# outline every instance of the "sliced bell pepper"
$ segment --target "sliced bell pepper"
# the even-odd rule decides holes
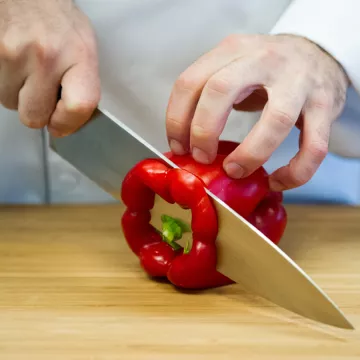
[[[157,159],[147,159],[138,163],[129,171],[122,184],[121,197],[126,208],[121,221],[124,236],[131,250],[139,257],[142,268],[152,277],[164,277],[177,287],[192,289],[202,289],[227,285],[234,282],[216,270],[217,257],[216,244],[218,229],[217,213],[211,199],[205,191],[206,187],[235,211],[246,219],[276,244],[280,241],[285,229],[287,221],[286,211],[282,205],[282,193],[274,193],[269,190],[267,171],[262,167],[244,179],[232,179],[223,171],[223,160],[239,143],[220,140],[216,160],[210,165],[199,164],[189,155],[178,156],[171,153],[164,154],[180,168],[176,169],[170,168],[164,161]],[[156,193],[168,202],[191,210],[192,216],[191,224],[186,224],[165,214],[162,217],[162,228],[160,232],[150,224],[151,216],[150,211],[153,207]],[[187,245],[184,250],[177,242],[185,232],[192,232],[192,245],[190,250]]]

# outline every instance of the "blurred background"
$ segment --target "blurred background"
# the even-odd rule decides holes
[[[265,2],[261,0],[237,3],[231,0],[214,0],[205,4],[203,0],[186,0],[180,2],[127,0],[111,3],[111,12],[97,1],[79,0],[78,5],[90,18],[98,37],[102,91],[101,107],[106,109],[138,133],[161,151],[167,151],[164,121],[167,102],[172,86],[178,75],[200,56],[214,47],[230,33],[268,33],[290,1],[286,0],[277,0],[277,7],[268,6],[266,11],[258,11],[258,18],[249,20],[248,13],[253,13],[254,8],[263,9]],[[100,203],[116,201],[50,150],[48,146],[47,131],[28,129],[20,123],[17,113],[0,107],[0,203],[52,204],[67,203]],[[330,153],[312,180],[302,187],[285,193],[285,203],[339,203],[352,205],[360,203],[360,160],[346,159]],[[222,138],[241,142],[259,117],[261,113],[250,113],[232,112]],[[298,150],[298,129],[294,130],[264,167],[271,172],[280,166],[285,165]],[[347,105],[341,119],[344,138],[360,146],[358,139],[354,139],[351,130],[347,132],[346,122],[356,120],[360,113],[360,102],[352,101],[352,108]],[[197,16],[189,17],[191,13],[199,15],[206,4],[207,10],[206,20]],[[342,143],[332,143],[332,149],[341,148]],[[356,96],[352,87],[348,93],[349,98]]]

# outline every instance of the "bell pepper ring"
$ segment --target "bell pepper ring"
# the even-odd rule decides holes
[[[141,266],[148,275],[154,278],[165,278],[177,287],[188,289],[205,289],[233,284],[232,280],[216,270],[217,258],[216,243],[218,231],[218,220],[213,201],[206,192],[205,187],[223,201],[236,212],[252,224],[276,245],[281,240],[287,224],[287,214],[282,204],[283,194],[269,191],[268,172],[262,167],[243,179],[232,179],[224,172],[223,165],[224,158],[237,147],[239,143],[220,140],[216,158],[212,164],[199,164],[188,154],[179,156],[169,152],[164,155],[180,168],[171,168],[162,159],[146,159],[137,163],[127,174],[121,187],[121,198],[126,208],[121,220],[121,224],[124,236],[130,248],[139,257]],[[166,214],[161,217],[162,229],[158,230],[150,224],[151,218],[151,210],[154,206],[156,194],[168,202],[190,210],[192,215],[191,224],[187,224]],[[192,233],[192,247],[187,244],[184,249],[177,243],[187,231]]]

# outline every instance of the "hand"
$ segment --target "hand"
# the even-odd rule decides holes
[[[96,107],[100,97],[100,85],[98,73],[98,63],[95,37],[88,20],[74,4],[72,0],[5,0],[0,2],[0,14],[1,18],[0,33],[0,101],[3,106],[9,109],[18,110],[21,122],[31,128],[42,128],[48,125],[48,130],[55,136],[64,136],[74,131],[87,121]],[[60,86],[62,87],[60,101],[58,97]]]
[[[294,125],[301,130],[299,151],[290,163],[276,170],[270,177],[269,182],[272,190],[277,191],[298,187],[311,179],[328,152],[329,135],[332,124],[340,114],[345,102],[348,80],[341,66],[328,54],[312,42],[300,37],[288,35],[233,35],[224,40],[219,46],[203,56],[181,74],[174,86],[167,109],[166,126],[169,144],[173,152],[179,154],[190,151],[198,162],[206,163],[212,162],[216,154],[219,138],[224,128],[229,114],[233,108],[248,111],[264,109],[260,119],[243,141],[224,161],[224,168],[229,176],[237,178],[246,177],[266,162],[274,151],[288,135]]]

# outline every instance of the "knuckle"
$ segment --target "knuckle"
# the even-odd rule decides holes
[[[293,175],[292,179],[291,183],[292,181],[291,187],[299,187],[305,184],[310,180],[312,175],[307,173],[309,173],[309,171],[304,170],[304,174],[300,175]]]
[[[312,168],[304,166],[303,166],[300,171],[296,166],[296,168],[291,166],[291,162],[290,165],[289,180],[290,188],[299,187],[307,183],[311,178],[313,174],[313,172]]]
[[[22,47],[11,34],[5,34],[2,39],[0,43],[1,53],[1,58],[7,60],[11,60],[9,61],[15,60],[19,57],[22,50]]]
[[[26,103],[20,101],[19,106],[19,117],[21,122],[26,126],[33,129],[39,129],[45,127],[49,121],[50,117],[50,111],[43,106],[34,99],[30,102]]]
[[[189,72],[185,72],[179,76],[175,83],[175,88],[180,90],[184,90],[192,92],[195,92],[200,86],[199,82],[196,77],[192,76]]]
[[[39,129],[43,128],[46,124],[43,120],[38,117],[33,117],[26,114],[20,114],[20,119],[23,124],[29,128],[35,129]]]
[[[71,107],[68,103],[66,106],[66,111],[69,113],[81,115],[88,115],[94,111],[97,106],[98,102],[97,99],[90,99],[92,100],[82,101],[78,101],[74,103],[71,104]]]
[[[286,54],[283,53],[277,44],[269,43],[271,44],[267,44],[264,48],[260,50],[258,54],[258,58],[261,63],[265,63],[270,64],[275,67],[276,66],[278,67],[284,64],[285,64],[287,58]]]
[[[226,37],[220,42],[219,47],[228,52],[232,53],[244,50],[245,47],[253,47],[255,43],[256,44],[260,44],[261,42],[261,38],[259,35],[255,34],[231,34]]]
[[[275,122],[281,126],[286,128],[290,128],[293,127],[297,119],[295,119],[287,112],[280,109],[275,109],[270,112],[270,118],[273,118]]]
[[[315,161],[316,162],[320,162],[325,158],[328,153],[328,144],[325,142],[313,142],[308,145],[307,150]]]
[[[220,46],[223,47],[228,48],[232,50],[236,50],[243,41],[245,36],[244,35],[236,34],[231,34],[226,37],[220,42]]]
[[[167,116],[166,123],[167,130],[175,133],[181,132],[184,126],[184,122],[177,118],[171,116]]]
[[[225,76],[216,76],[218,77],[214,77],[210,78],[206,85],[206,90],[216,94],[223,95],[229,95],[233,90],[233,86],[231,82],[227,80],[226,80]]]
[[[75,50],[79,55],[79,57],[81,57],[85,59],[90,59],[94,57],[96,57],[96,48],[90,43],[89,45],[89,40],[87,39],[86,43],[78,41],[73,43],[73,46]]]
[[[309,107],[311,108],[318,109],[326,111],[330,111],[333,109],[334,105],[334,97],[329,94],[325,92],[321,93],[323,94],[318,94],[311,99],[310,102]]]
[[[244,168],[246,173],[249,173],[254,169],[261,163],[262,163],[264,159],[262,158],[261,154],[257,153],[255,153],[246,149],[242,149],[241,153],[240,151],[235,152],[235,156],[239,159],[241,159],[241,163],[243,168]]]
[[[58,56],[60,51],[57,47],[48,42],[41,42],[37,41],[32,44],[33,49],[34,49],[37,61],[42,64],[45,64],[54,62]]]
[[[278,54],[275,48],[272,44],[269,44],[263,48],[259,53],[259,56],[261,60],[266,61],[269,59],[273,58],[278,56]]]
[[[334,97],[334,107],[340,111],[344,108],[346,102],[347,96],[347,88],[343,89],[342,88],[338,88]]]
[[[216,138],[216,135],[213,134],[215,133],[203,125],[201,124],[193,124],[191,128],[191,133],[192,137],[201,140],[207,140]]]

